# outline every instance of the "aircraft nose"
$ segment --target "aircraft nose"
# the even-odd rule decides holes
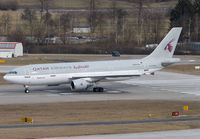
[[[4,78],[3,79],[9,82],[12,82],[13,81],[11,77],[12,76],[6,75],[2,77]]]
[[[7,81],[11,81],[11,80],[10,76],[6,74],[7,75],[3,76],[3,79]]]
[[[11,76],[6,74],[7,75],[3,76],[3,79],[9,82],[13,83],[17,83],[18,81],[18,79],[15,79],[15,76]]]
[[[8,76],[6,75],[4,76],[3,77],[4,80],[8,80]]]

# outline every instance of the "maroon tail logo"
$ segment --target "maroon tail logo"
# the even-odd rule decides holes
[[[172,51],[173,47],[171,44],[174,40],[173,38],[166,46],[164,49],[164,50],[168,50],[170,53]]]

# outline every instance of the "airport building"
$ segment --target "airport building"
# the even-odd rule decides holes
[[[23,47],[22,43],[18,42],[0,42],[0,58],[9,58],[14,57],[23,56]]]
[[[73,33],[90,33],[91,31],[90,26],[88,25],[74,25],[73,28]]]

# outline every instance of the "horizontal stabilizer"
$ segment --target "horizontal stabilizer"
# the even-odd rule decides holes
[[[171,59],[166,59],[161,63],[163,67],[165,67],[172,64],[177,63],[181,61],[179,58],[169,58]]]

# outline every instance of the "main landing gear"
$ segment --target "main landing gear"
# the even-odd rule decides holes
[[[24,92],[27,94],[30,93],[29,86],[25,85],[24,84],[25,90]]]
[[[93,90],[93,92],[104,92],[104,88],[100,87],[94,87]]]

